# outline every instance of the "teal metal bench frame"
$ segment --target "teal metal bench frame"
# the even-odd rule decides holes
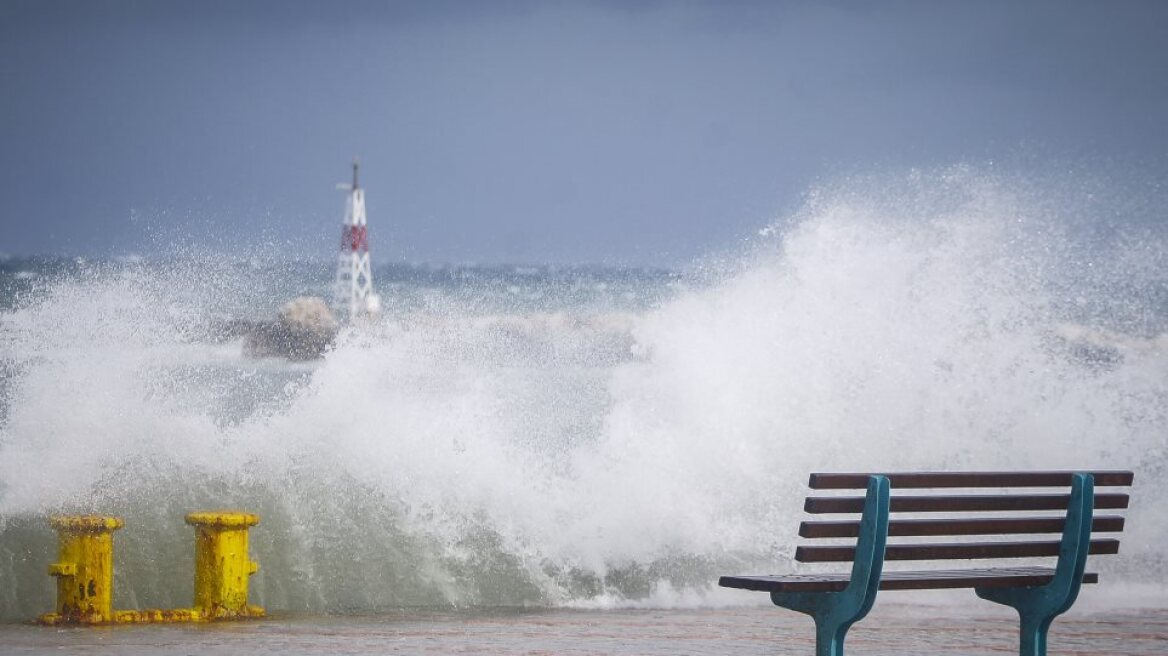
[[[868,484],[855,556],[852,567],[851,580],[842,592],[803,592],[795,593],[771,592],[773,604],[813,616],[816,628],[816,656],[842,656],[844,640],[848,629],[856,622],[865,617],[874,604],[882,572],[887,539],[890,508],[890,482],[885,476],[872,476]]]
[[[1072,475],[1071,495],[1053,580],[1044,586],[1004,588],[974,588],[978,597],[1015,608],[1020,618],[1020,656],[1046,656],[1048,631],[1054,619],[1068,610],[1076,600],[1083,581],[1090,544],[1094,506],[1094,480],[1090,474],[1076,473]]]
[[[886,476],[872,475],[868,482],[850,580],[844,590],[828,592],[771,592],[772,602],[778,606],[809,615],[814,619],[816,630],[816,656],[843,656],[844,640],[851,626],[866,616],[874,604],[881,580],[889,527],[890,505],[890,482]],[[1094,481],[1090,474],[1074,473],[1071,478],[1071,492],[1053,580],[1044,585],[1028,587],[973,587],[978,597],[1014,608],[1020,616],[1019,656],[1047,656],[1047,635],[1053,620],[1072,606],[1082,585],[1091,538],[1094,503]]]

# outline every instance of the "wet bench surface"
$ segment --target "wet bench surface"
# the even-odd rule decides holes
[[[865,496],[828,496],[814,493],[805,500],[805,512],[815,515],[860,515],[845,519],[802,521],[798,534],[810,542],[797,547],[795,561],[811,563],[851,563],[850,571],[808,574],[721,577],[720,586],[768,592],[776,605],[812,615],[816,624],[817,656],[841,656],[847,628],[867,615],[879,590],[909,590],[973,588],[978,597],[1016,608],[1022,625],[1018,652],[1024,656],[1040,656],[1046,654],[1046,636],[1052,620],[1072,606],[1082,583],[1098,583],[1098,575],[1085,570],[1087,555],[1117,554],[1125,518],[1115,513],[1095,513],[1126,509],[1133,473],[1127,471],[1057,472],[812,473],[808,486],[815,491],[866,489]],[[945,561],[977,560],[982,567],[940,568],[884,571],[885,561]],[[1053,562],[1020,566],[1017,559],[1046,559]]]

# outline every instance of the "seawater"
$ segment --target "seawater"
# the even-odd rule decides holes
[[[329,263],[265,257],[239,259],[196,249],[141,260],[9,259],[0,264],[0,621],[21,621],[53,607],[53,584],[44,573],[56,550],[45,516],[62,512],[111,512],[127,519],[116,539],[116,607],[179,607],[190,603],[193,536],[181,517],[192,509],[237,507],[264,517],[253,533],[253,600],[279,613],[368,614],[409,608],[674,609],[767,601],[714,586],[719,573],[788,570],[808,471],[829,470],[1120,468],[1136,470],[1136,484],[1121,556],[1096,559],[1107,586],[1142,585],[1151,606],[1165,606],[1167,522],[1163,511],[1168,427],[1168,290],[1164,223],[1116,216],[1117,206],[1076,188],[1052,187],[959,168],[893,178],[854,179],[814,191],[800,210],[763,228],[745,245],[674,270],[548,266],[383,266],[374,275],[387,309],[378,324],[345,329],[323,360],[305,363],[245,358],[241,341],[222,338],[219,327],[232,320],[268,318],[292,296],[329,294]]]

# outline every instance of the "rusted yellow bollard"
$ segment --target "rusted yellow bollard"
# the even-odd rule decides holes
[[[58,516],[50,518],[50,524],[58,533],[59,548],[57,561],[49,566],[49,574],[57,578],[56,612],[42,615],[38,621],[48,624],[72,623],[83,624],[96,624],[112,621],[113,544],[112,533],[123,526],[123,521],[118,517],[94,515],[90,516]]]
[[[248,529],[259,523],[259,517],[253,514],[229,511],[190,512],[185,518],[186,522],[194,527],[196,532],[195,577],[194,608],[206,619],[220,619],[238,617],[257,617],[265,615],[262,607],[247,605],[249,577],[258,570],[258,564],[248,559]]]

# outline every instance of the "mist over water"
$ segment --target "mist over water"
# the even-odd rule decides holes
[[[1078,186],[1005,178],[957,167],[939,172],[853,179],[820,189],[792,216],[764,229],[744,253],[712,258],[684,274],[582,269],[408,269],[376,279],[388,313],[372,330],[347,330],[323,361],[307,364],[245,359],[239,343],[213,340],[216,321],[265,314],[296,293],[326,293],[330,272],[295,262],[234,265],[203,256],[163,263],[109,263],[20,277],[8,266],[0,338],[0,620],[28,618],[51,607],[53,587],[44,569],[56,550],[44,516],[63,511],[118,513],[116,606],[173,607],[190,603],[192,537],[181,516],[199,508],[240,507],[263,515],[253,534],[254,600],[272,609],[347,612],[430,605],[668,605],[712,603],[717,574],[755,569],[784,570],[793,547],[808,472],[818,470],[1132,468],[1137,480],[1122,554],[1096,563],[1113,580],[1168,584],[1162,549],[1168,530],[1161,510],[1168,430],[1168,300],[1164,234],[1154,222],[1116,224],[1116,213],[1139,203]]]

